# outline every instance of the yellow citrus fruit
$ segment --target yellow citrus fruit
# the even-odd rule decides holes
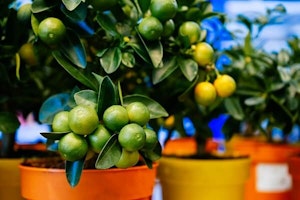
[[[207,65],[211,65],[213,63],[214,55],[214,51],[211,45],[205,42],[201,42],[196,44],[193,55],[194,60],[198,63],[199,66],[206,67]]]
[[[115,165],[116,167],[125,169],[126,168],[134,166],[138,163],[139,159],[139,152],[137,151],[128,151],[123,148],[122,147],[122,151],[121,156],[119,160]]]
[[[58,143],[58,150],[64,159],[70,161],[74,161],[82,159],[87,153],[89,148],[86,140],[83,136],[75,134],[76,133],[70,132],[61,138]]]
[[[234,79],[230,76],[226,74],[225,74],[217,77],[214,82],[214,86],[216,89],[218,96],[223,97],[223,98],[228,97],[234,93],[236,89],[236,83]]]
[[[87,2],[91,5],[92,5],[93,8],[97,10],[102,11],[108,10],[114,6],[118,3],[118,0],[90,0]]]
[[[201,105],[206,106],[210,105],[215,101],[217,94],[216,90],[213,84],[209,82],[201,82],[197,84],[194,90],[194,96],[197,103]]]
[[[98,127],[93,133],[88,135],[87,138],[91,148],[94,152],[99,153],[102,149],[111,136],[111,135],[107,129],[106,129],[104,125],[100,124],[99,123]]]
[[[138,26],[138,30],[139,32],[142,36],[144,38],[147,40],[155,40],[159,38],[162,35],[163,31],[163,26],[161,22],[156,18],[151,16],[149,16],[144,18],[143,18],[139,25]]]
[[[104,125],[109,129],[113,131],[118,131],[129,122],[129,119],[127,111],[123,106],[119,105],[113,105],[109,107],[104,111],[103,118]]]
[[[173,20],[171,19],[163,23],[163,31],[162,36],[164,37],[168,37],[172,35],[175,29],[175,24]]]
[[[201,31],[200,26],[199,24],[193,21],[187,21],[180,25],[179,30],[179,35],[182,39],[183,38],[187,37],[189,41],[190,44],[196,43],[200,38]]]
[[[149,122],[150,118],[150,112],[147,106],[140,102],[133,102],[126,106],[127,114],[128,112],[129,122],[134,123],[136,123],[140,125],[140,126],[144,126],[145,125]]]
[[[25,43],[20,47],[19,52],[20,58],[27,64],[31,66],[35,66],[39,64],[39,60],[37,54],[37,53],[34,48],[34,45],[31,43]]]
[[[66,34],[66,28],[62,21],[60,19],[52,17],[48,17],[42,21],[41,22],[38,27],[38,35],[41,40],[46,44],[51,45],[49,46],[56,45],[62,41]]]
[[[55,115],[53,119],[52,126],[52,130],[55,132],[70,132],[71,130],[69,126],[69,112],[67,111],[61,111],[56,114]]]
[[[178,9],[178,5],[176,0],[151,0],[150,5],[150,10],[152,15],[162,21],[164,21],[168,20],[172,18],[176,15]]]
[[[99,125],[99,121],[97,113],[92,107],[81,105],[77,105],[76,107],[72,108],[69,112],[69,126],[72,131],[77,134],[83,135],[87,135],[92,133],[98,126]]]
[[[143,150],[152,150],[155,146],[158,141],[158,138],[156,132],[153,130],[148,128],[144,128],[145,134],[146,134],[146,138],[145,143],[143,147]]]
[[[164,122],[164,127],[168,128],[169,129],[173,128],[175,124],[175,116],[173,115],[169,116]]]
[[[144,146],[146,139],[146,135],[144,130],[140,125],[133,123],[132,123],[125,125],[120,131],[120,132],[118,136],[118,140],[120,144],[125,150],[130,151],[136,151],[140,149]]]

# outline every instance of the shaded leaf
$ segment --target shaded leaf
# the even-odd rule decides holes
[[[158,68],[162,62],[163,54],[163,47],[160,41],[158,39],[157,41],[153,41],[146,43],[144,43],[151,60],[152,63],[155,68]]]
[[[62,1],[65,6],[69,11],[73,11],[75,9],[79,6],[82,0],[62,0]]]
[[[62,12],[69,18],[73,21],[81,21],[85,19],[87,15],[87,5],[83,3],[82,3],[78,5],[76,5],[76,7],[71,10],[67,7],[61,7]],[[79,3],[82,1],[80,0],[78,1],[80,1]],[[65,1],[67,0],[62,0]],[[68,2],[70,2],[69,0]]]
[[[53,56],[60,65],[72,76],[77,80],[88,87],[94,90],[96,90],[96,87],[94,83],[89,76],[86,75],[82,72],[77,69],[76,68],[69,60],[58,51],[53,51],[52,54]]]
[[[52,8],[56,6],[60,3],[60,1],[46,0],[34,0],[31,6],[31,9],[33,13],[37,13],[45,11]]]
[[[74,98],[76,103],[76,105],[81,105],[90,106],[94,108],[98,107],[97,106],[97,93],[95,91],[91,90],[82,90],[74,94]]]
[[[103,55],[100,59],[100,62],[103,68],[106,73],[110,74],[116,71],[119,67],[121,63],[122,59],[122,53],[120,49],[121,48],[115,47],[111,48],[109,48]]]
[[[69,132],[44,132],[40,133],[42,136],[48,139],[53,140],[58,140],[62,138],[62,137],[68,133]]]
[[[75,65],[81,68],[86,68],[87,63],[86,58],[86,54],[85,49],[78,36],[77,33],[70,29],[67,29],[67,37],[62,41],[60,45],[60,49],[61,53],[65,56]]]
[[[153,84],[156,84],[162,81],[166,78],[173,72],[178,68],[178,65],[176,61],[176,57],[173,57],[166,61],[165,60],[163,67],[159,68],[153,70],[152,81],[153,79]]]
[[[151,119],[163,117],[167,117],[168,115],[167,111],[157,102],[150,98],[146,96],[135,94],[134,95],[130,95],[124,96],[123,101],[123,105],[126,106],[131,103],[134,102],[141,102],[147,106],[150,112],[150,117]]]
[[[144,48],[145,47],[137,43],[130,42],[126,44],[131,47],[139,56],[141,58],[147,63],[151,63],[151,60],[149,54],[148,54],[146,49]]]
[[[193,59],[179,58],[178,59],[178,65],[179,65],[182,72],[187,79],[187,80],[191,81],[194,80],[198,73],[198,65]]]
[[[99,154],[95,164],[95,168],[98,169],[107,169],[113,167],[119,160],[121,156],[122,150],[120,145],[118,142],[118,134],[113,134],[115,135],[112,135],[105,145],[102,150]]]
[[[229,98],[225,98],[224,100],[224,104],[226,109],[228,113],[236,119],[239,120],[243,120],[245,116],[245,115],[238,99],[239,98],[230,97]]]
[[[10,134],[11,133],[15,133],[15,131],[19,128],[20,124],[20,123],[16,115],[16,114],[8,112],[0,112],[0,131],[4,133]]]
[[[101,27],[110,35],[114,37],[115,37],[119,36],[119,32],[118,34],[116,27],[115,26],[116,22],[112,20],[113,19],[106,14],[100,13],[98,13],[97,17],[96,15],[96,20]]]
[[[41,123],[52,124],[53,118],[54,116],[57,112],[65,110],[68,106],[68,102],[70,98],[70,94],[68,93],[61,93],[52,96],[45,100],[41,106],[40,110],[39,111],[39,120]]]
[[[66,161],[66,168],[65,168],[67,180],[71,187],[74,187],[79,183],[84,166],[85,156],[83,159],[72,162],[70,161]]]

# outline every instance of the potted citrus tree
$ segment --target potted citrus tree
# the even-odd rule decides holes
[[[160,125],[161,118],[167,117],[169,113],[175,116],[176,129],[182,130],[182,117],[190,116],[197,128],[197,150],[203,153],[207,138],[210,134],[206,124],[214,114],[218,114],[219,106],[223,99],[231,95],[235,89],[235,81],[230,76],[221,74],[214,66],[214,50],[210,44],[204,41],[208,32],[200,28],[201,21],[212,16],[218,16],[223,20],[223,15],[212,12],[210,3],[206,1],[167,0],[163,1],[151,0],[136,1],[122,0],[108,1],[92,0],[88,1],[34,0],[30,6],[30,25],[28,29],[34,46],[43,46],[54,60],[53,65],[59,64],[77,83],[77,87],[66,93],[60,93],[47,99],[41,107],[39,115],[40,122],[52,124],[52,132],[42,134],[48,141],[49,149],[58,151],[58,165],[65,169],[57,170],[61,173],[56,180],[63,180],[59,191],[65,192],[66,198],[78,199],[84,183],[91,186],[92,181],[105,183],[98,190],[109,199],[122,198],[124,194],[118,186],[108,189],[108,179],[125,180],[129,179],[141,185],[139,181],[132,178],[138,176],[144,180],[146,177],[134,171],[136,163],[145,163],[153,171],[144,166],[143,170],[151,176],[146,192],[139,196],[141,189],[136,189],[139,194],[132,194],[132,190],[126,188],[126,193],[130,193],[128,199],[149,199],[155,176],[156,161],[161,155],[161,147],[153,133]],[[25,198],[34,199],[43,199],[58,194],[57,185],[52,185],[55,191],[50,191],[51,195],[45,195],[46,188],[32,189],[44,181],[44,177],[33,181],[33,173],[26,175],[23,170],[29,171],[41,163],[31,160],[27,160],[20,166],[21,174],[22,193]],[[240,166],[245,170],[239,183],[243,183],[247,176],[249,158],[242,158],[242,161],[233,161],[234,170]],[[95,174],[130,171],[134,174],[123,178],[109,176],[101,180],[105,175],[93,175]],[[241,191],[230,194],[224,192],[208,194],[214,199],[214,194],[224,194],[240,200],[243,190],[243,184],[238,184]],[[37,169],[48,180],[53,176],[54,169],[41,170]],[[95,199],[99,195],[89,191],[84,198]],[[132,140],[128,135],[133,130],[137,138]],[[89,166],[98,168],[91,171],[85,169]],[[149,137],[155,145],[147,145]],[[228,88],[220,87],[224,80]],[[29,182],[35,183],[34,187],[29,186]],[[161,168],[161,171],[168,171],[168,168]],[[91,179],[87,177],[89,173],[93,174]],[[57,195],[56,199],[65,198]],[[147,114],[134,118],[145,112]],[[159,120],[149,120],[157,117]],[[32,178],[28,182],[25,178]],[[162,160],[158,163],[163,166]],[[197,122],[202,120],[202,125]],[[227,182],[222,179],[222,184]]]
[[[267,10],[267,13],[257,17],[252,18],[244,15],[239,16],[240,22],[246,26],[248,31],[242,43],[225,52],[226,55],[232,60],[229,68],[225,67],[225,71],[235,77],[237,84],[237,91],[229,98],[225,100],[225,106],[229,114],[224,130],[233,133],[240,132],[243,137],[234,137],[229,144],[233,150],[242,153],[246,153],[252,155],[253,165],[250,178],[247,184],[246,199],[285,199],[289,198],[292,185],[291,177],[288,171],[288,157],[300,151],[297,147],[290,145],[288,140],[288,136],[295,126],[299,124],[299,92],[297,86],[299,81],[298,62],[295,56],[297,40],[285,40],[290,48],[290,53],[287,49],[276,52],[267,52],[255,46],[261,32],[266,27],[272,23],[276,23],[276,20],[285,15],[285,10],[283,6],[279,5],[274,8]],[[233,132],[232,127],[244,127],[241,129],[237,129]],[[257,26],[259,31],[255,33],[253,26]]]

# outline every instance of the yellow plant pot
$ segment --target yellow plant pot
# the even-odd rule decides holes
[[[3,200],[24,200],[21,196],[20,189],[20,176],[19,169],[18,167],[22,160],[23,159],[2,159],[1,157],[0,162],[0,199]]]
[[[244,200],[244,190],[246,181],[249,177],[250,165],[250,158],[219,159],[215,160],[207,160],[185,159],[169,157],[162,157],[159,162],[158,173],[158,177],[161,183],[163,196],[163,200],[181,200],[185,199],[192,200]]]

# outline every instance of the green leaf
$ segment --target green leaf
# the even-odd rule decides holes
[[[135,65],[135,58],[133,54],[128,52],[124,52],[122,55],[122,64],[126,66],[126,67],[133,68]]]
[[[187,80],[191,81],[194,80],[198,73],[198,64],[192,59],[188,59],[179,57],[177,60],[178,60],[178,65],[179,65],[182,72],[187,79]]]
[[[54,0],[34,0],[31,6],[31,9],[33,13],[37,13],[45,11],[50,9],[56,6],[60,3],[60,1]]]
[[[158,40],[156,41],[151,41],[151,43],[144,43],[151,60],[152,63],[155,68],[157,68],[161,65],[163,56],[163,47],[160,41]]]
[[[138,0],[138,5],[139,3],[140,8],[144,14],[148,9],[150,4],[150,0]]]
[[[72,10],[70,10],[66,7],[61,7],[62,12],[69,18],[73,21],[75,22],[82,21],[86,18],[87,14],[87,5],[83,3],[82,3],[77,6],[77,7]],[[67,0],[63,0],[65,1]],[[80,1],[82,0],[78,0]]]
[[[66,161],[66,168],[65,168],[67,180],[71,187],[74,187],[79,183],[84,166],[85,157],[83,159],[72,162],[70,161]]]
[[[86,68],[87,63],[86,58],[86,54],[85,49],[83,45],[80,40],[79,35],[78,37],[77,33],[70,29],[67,29],[67,36],[62,42],[60,45],[60,49],[61,53],[65,56],[75,65],[81,68]]]
[[[239,98],[230,97],[229,98],[225,98],[224,100],[224,104],[226,109],[228,113],[236,119],[239,120],[243,120],[245,118],[245,114],[244,113],[241,105],[238,99]]]
[[[117,104],[118,100],[118,97],[116,88],[114,84],[111,79],[107,76],[103,77],[99,75],[95,74],[94,75],[98,82],[99,86],[97,100],[97,110],[99,115],[101,116],[108,107],[112,105]]]
[[[68,93],[61,93],[52,96],[45,100],[41,106],[40,110],[39,111],[39,120],[41,123],[52,124],[53,118],[56,113],[60,111],[66,110],[68,107],[68,102],[70,98],[70,94]]]
[[[19,128],[20,124],[20,123],[16,115],[16,114],[11,113],[7,112],[0,112],[0,131],[8,134],[13,133]]]
[[[244,51],[246,55],[250,55],[252,52],[253,51],[251,41],[251,32],[248,32],[247,36],[245,37],[244,44]]]
[[[113,167],[119,160],[121,156],[122,150],[122,149],[119,143],[118,142],[118,134],[113,134],[107,142],[100,153],[99,154],[95,164],[95,168],[98,169],[107,169]]]
[[[96,15],[96,20],[101,27],[110,35],[114,37],[120,37],[119,33],[117,31],[116,26],[115,28],[116,23],[108,14],[98,13],[97,17]]]
[[[138,43],[130,42],[126,44],[131,47],[135,52],[136,53],[138,54],[140,58],[144,60],[145,62],[150,64],[151,62],[151,60],[147,51],[144,47],[144,46]]]
[[[36,16],[32,14],[31,17],[31,26],[33,31],[35,35],[38,35],[38,31],[39,23],[38,19],[35,17]]]
[[[156,84],[162,81],[166,78],[173,72],[178,68],[178,63],[175,61],[177,60],[176,57],[173,57],[166,61],[165,60],[163,67],[155,69],[154,68],[152,78],[153,80],[153,84]]]
[[[106,73],[110,74],[116,71],[119,67],[121,63],[122,57],[122,53],[120,49],[121,48],[116,47],[112,47],[107,50],[100,59],[100,62],[103,68]]]
[[[75,9],[79,6],[82,0],[62,0],[62,1],[65,6],[69,11],[73,11]]]
[[[124,96],[123,101],[124,104],[122,105],[126,106],[131,103],[134,102],[141,102],[147,106],[150,112],[150,117],[151,119],[163,117],[167,117],[168,115],[167,111],[157,102],[150,98],[146,96],[137,94],[133,94],[135,95],[130,95]]]
[[[265,103],[266,99],[264,96],[259,96],[257,97],[251,97],[246,99],[244,103],[248,106],[253,106],[258,105],[264,103]]]
[[[157,142],[153,150],[145,151],[140,151],[140,153],[144,159],[146,163],[149,168],[152,168],[152,162],[156,161],[160,159],[162,155],[162,148],[160,143],[158,142]]]
[[[69,132],[44,132],[40,133],[42,136],[48,139],[53,140],[58,140],[62,138],[62,137],[68,133]]]
[[[62,52],[55,50],[57,51],[53,51],[52,54],[55,59],[69,74],[84,85],[85,85],[90,88],[94,90],[96,90],[96,87],[94,83],[89,76],[85,75],[82,71],[80,71],[71,63],[70,62],[65,56],[60,53]]]
[[[97,93],[95,91],[91,90],[82,90],[74,94],[74,98],[77,105],[81,105],[90,106],[94,108],[97,108]]]

